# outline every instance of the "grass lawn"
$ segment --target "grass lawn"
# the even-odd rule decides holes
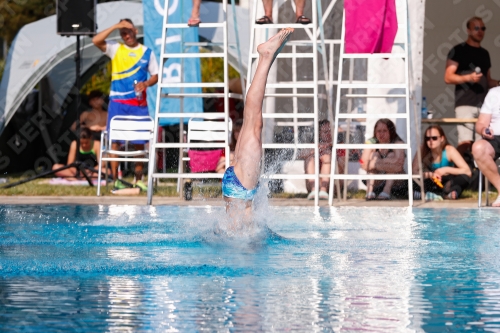
[[[81,186],[55,185],[47,184],[48,178],[43,179],[39,179],[10,188],[6,189],[0,188],[0,195],[5,196],[95,196],[97,187],[85,185]],[[193,187],[193,196],[197,197],[202,196],[206,198],[216,198],[221,197],[221,193],[220,180],[212,180],[198,187],[199,182],[196,182]],[[176,182],[175,180],[170,180],[166,182],[162,181],[155,189],[155,196],[178,197]],[[270,197],[277,198],[306,198],[308,194],[279,193],[275,193]],[[348,199],[364,199],[366,194],[363,189],[358,191],[348,191]],[[461,194],[461,199],[472,199],[477,200],[478,196],[478,191],[466,190]],[[101,192],[103,196],[114,196],[111,192],[112,188],[112,184],[108,184],[108,187],[101,187]],[[19,181],[20,177],[8,177],[9,183]],[[490,192],[490,200],[495,200],[497,192]],[[132,178],[125,178],[128,182],[132,182]],[[146,196],[146,192],[141,192],[140,196]],[[6,184],[0,184],[1,187]]]

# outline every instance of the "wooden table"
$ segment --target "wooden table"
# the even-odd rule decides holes
[[[474,118],[433,118],[429,119],[422,119],[421,121],[422,123],[433,124],[459,124],[472,123],[476,123],[478,119]]]
[[[429,124],[446,125],[451,124],[464,125],[468,123],[472,123],[472,124],[477,122],[477,118],[432,118],[430,119],[422,119],[421,122],[423,124]],[[475,131],[473,128],[472,132],[472,136],[471,140],[474,141],[475,139]]]

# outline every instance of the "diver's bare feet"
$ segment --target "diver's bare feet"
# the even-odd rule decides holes
[[[277,34],[273,36],[266,42],[261,44],[257,47],[257,51],[261,57],[266,58],[271,58],[271,59],[277,55],[279,48],[285,43],[287,38],[295,30],[292,28],[284,28]]]

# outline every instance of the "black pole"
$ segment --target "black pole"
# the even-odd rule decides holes
[[[74,90],[76,94],[76,98],[75,102],[76,106],[76,152],[78,152],[80,148],[80,105],[81,101],[80,94],[80,78],[81,68],[80,45],[80,34],[75,37],[77,38],[75,58],[76,75],[75,82]]]

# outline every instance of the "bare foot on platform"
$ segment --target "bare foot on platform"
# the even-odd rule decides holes
[[[265,43],[261,44],[257,47],[257,51],[262,58],[271,58],[272,56],[273,61],[280,52],[288,40],[290,35],[295,30],[292,28],[284,28],[277,34],[273,36]]]
[[[199,26],[199,25],[201,22],[200,18],[195,18],[191,17],[188,21],[188,26],[193,27]]]
[[[500,194],[497,198],[492,204],[493,207],[500,207]]]

